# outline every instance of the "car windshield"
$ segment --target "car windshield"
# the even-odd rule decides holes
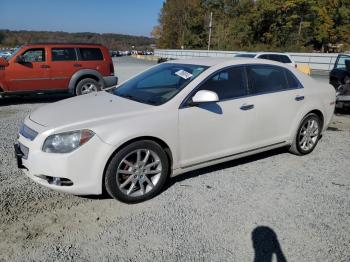
[[[239,54],[234,57],[237,57],[254,58],[256,55],[257,54]]]
[[[18,53],[18,51],[22,48],[20,47],[16,48],[11,54],[11,55],[5,57],[6,60],[8,61]]]
[[[189,83],[205,70],[209,67],[198,65],[169,63],[165,63],[154,67],[129,80],[112,90],[115,95],[143,103],[154,105],[160,105],[168,101],[181,91]]]
[[[346,63],[350,63],[350,57],[349,55],[339,55],[335,65],[335,68],[340,68],[345,69],[346,67]],[[345,62],[348,61],[349,61],[349,62]]]

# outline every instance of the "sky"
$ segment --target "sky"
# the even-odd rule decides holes
[[[80,32],[113,33],[117,33],[135,35],[149,36],[153,28],[158,22],[158,16],[164,0],[0,0],[0,29],[20,30]]]

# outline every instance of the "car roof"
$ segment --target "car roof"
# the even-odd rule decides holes
[[[258,52],[257,55],[265,54],[269,54],[282,55],[287,55],[288,57],[288,54],[287,53],[277,52]]]
[[[103,45],[102,44],[88,43],[56,43],[52,42],[48,43],[42,42],[44,43],[31,43],[23,45],[24,46],[44,46],[42,45],[47,46],[96,46],[103,47]]]
[[[205,57],[201,58],[192,58],[184,59],[172,60],[165,62],[167,63],[186,64],[200,65],[204,66],[208,66],[210,67],[219,64],[227,62],[233,59],[231,58],[233,57],[227,58],[222,57],[220,58],[208,57]]]
[[[212,67],[213,66],[219,65],[226,66],[234,65],[253,64],[268,64],[275,65],[283,67],[286,67],[285,64],[278,62],[270,60],[261,59],[249,58],[241,57],[219,58],[206,57],[204,58],[192,58],[186,59],[172,60],[164,63],[188,64],[199,65]]]

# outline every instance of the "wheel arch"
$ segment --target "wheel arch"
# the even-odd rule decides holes
[[[152,141],[160,145],[165,152],[167,156],[169,163],[169,176],[170,174],[172,169],[173,161],[173,157],[172,152],[168,144],[163,140],[159,138],[151,136],[139,136],[141,137],[136,137],[127,141],[122,144],[115,150],[113,152],[108,159],[108,160],[105,165],[103,172],[102,183],[102,192],[106,192],[105,189],[105,182],[104,184],[105,179],[106,171],[109,164],[115,155],[123,148],[135,142],[147,140]]]
[[[299,113],[294,122],[293,122],[294,124],[291,130],[290,137],[290,141],[289,139],[290,144],[292,144],[295,138],[297,131],[305,117],[310,114],[313,113],[317,115],[320,118],[321,122],[321,135],[322,133],[325,119],[324,118],[324,113],[319,109],[317,109],[313,107],[310,108],[302,112],[299,112]]]
[[[90,78],[95,80],[101,85],[102,89],[104,84],[103,79],[103,77],[98,71],[90,69],[83,69],[79,71],[78,71],[75,73],[74,73],[69,82],[68,88],[70,93],[73,94],[75,94],[75,90],[78,83],[82,80],[86,78]]]
[[[324,116],[322,112],[320,111],[322,110],[317,109],[313,109],[315,110],[312,110],[305,115],[304,118],[308,115],[312,113],[316,114],[320,119],[321,121],[321,130],[323,130],[324,122]]]

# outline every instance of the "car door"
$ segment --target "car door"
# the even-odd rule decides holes
[[[75,48],[71,47],[52,47],[50,50],[50,57],[51,63],[50,73],[51,83],[50,88],[56,90],[63,89],[67,89],[69,85],[69,82],[74,73],[79,70],[81,66],[77,60],[77,53]]]
[[[247,92],[247,85],[245,68],[241,65],[220,70],[220,71],[213,74],[191,93],[189,97],[179,109],[179,131],[180,165],[184,168],[204,162],[223,157],[229,156],[233,154],[245,151],[250,145],[250,130],[254,116],[254,110],[250,110],[249,105],[245,105]],[[196,106],[192,106],[188,103],[198,90],[209,90],[218,94],[219,102],[215,103],[204,103]]]
[[[109,70],[108,66],[110,66],[106,63],[103,63],[104,58],[102,52],[100,48],[84,47],[80,48],[78,48],[79,61],[78,65],[79,64],[82,69],[92,69],[96,70],[100,72],[105,72],[105,73]]]
[[[251,141],[255,148],[263,147],[285,142],[289,140],[294,121],[297,116],[303,102],[305,102],[304,89],[293,73],[289,70],[282,67],[271,65],[260,65],[256,64],[247,66],[249,86],[249,103],[253,105],[256,112],[256,117],[254,124]]]
[[[50,83],[50,69],[46,59],[47,57],[46,51],[44,47],[39,47],[37,48],[30,48],[25,50],[18,54],[13,63],[12,62],[6,70],[6,82],[8,87],[11,92],[28,91],[44,90],[50,87]],[[21,61],[17,58],[20,57]]]

